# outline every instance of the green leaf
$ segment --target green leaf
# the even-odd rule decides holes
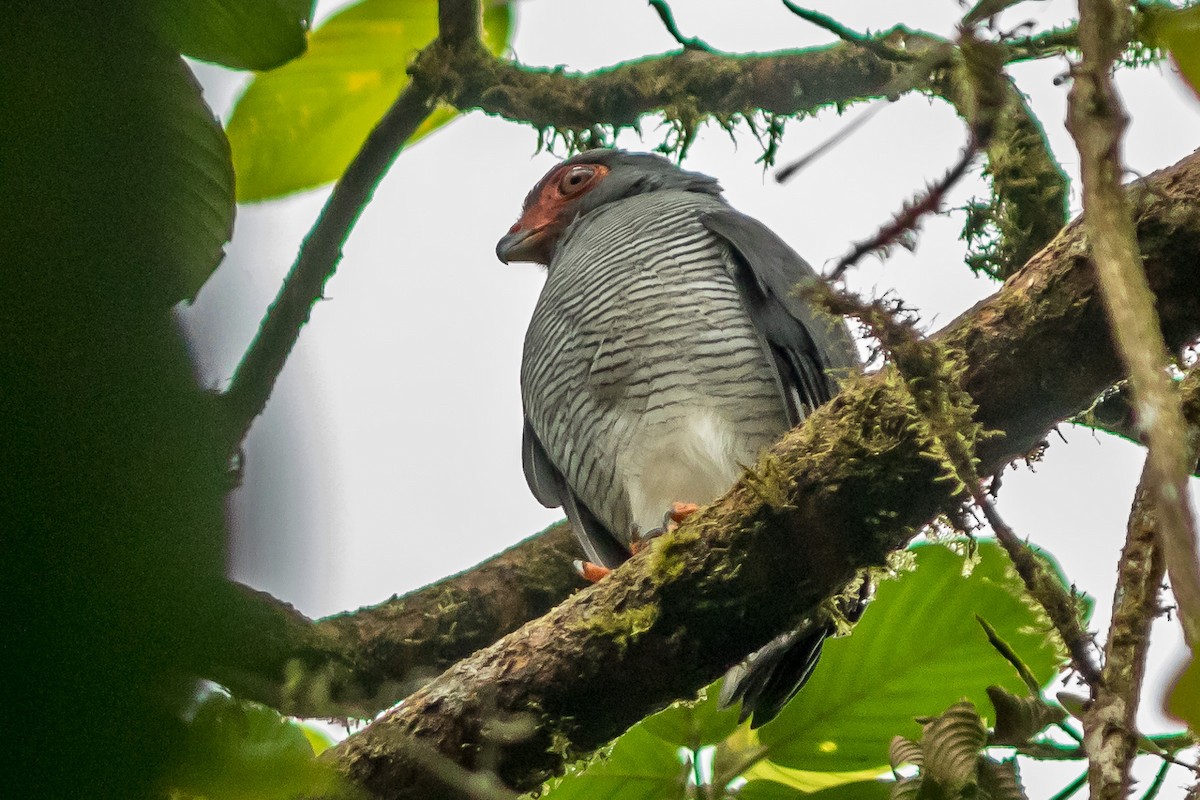
[[[847,783],[814,792],[806,792],[769,780],[760,779],[748,782],[739,790],[737,796],[738,800],[888,800],[892,783],[872,780]]]
[[[1040,696],[1022,695],[1014,694],[998,686],[989,686],[987,692],[995,712],[994,730],[992,740],[993,744],[1023,745],[1048,726],[1066,720],[1067,714],[1062,708],[1048,705]]]
[[[1158,42],[1170,52],[1173,61],[1185,80],[1200,98],[1200,6],[1194,5],[1186,8],[1170,10],[1155,8],[1152,13],[1152,31]]]
[[[924,756],[921,772],[923,778],[934,782],[944,789],[953,797],[959,796],[965,786],[976,782],[976,765],[987,738],[987,732],[975,706],[969,702],[961,702],[953,705],[943,714],[925,724],[921,743]]]
[[[876,597],[851,636],[827,641],[823,657],[810,681],[778,718],[758,731],[759,741],[768,748],[767,758],[786,767],[816,771],[849,771],[887,765],[889,745],[895,734],[917,739],[915,717],[936,715],[963,697],[981,706],[987,701],[986,686],[999,685],[1013,692],[1025,692],[1025,685],[1010,664],[992,646],[974,616],[980,613],[1011,646],[1043,686],[1053,678],[1060,662],[1060,647],[1047,620],[1027,597],[1004,552],[993,542],[979,542],[975,568],[964,577],[964,559],[945,547],[930,544],[913,547],[917,569],[880,585]]]
[[[320,794],[334,788],[335,774],[328,766],[316,762],[313,748],[304,730],[267,707],[215,693],[204,701],[190,724],[186,757],[174,782],[181,793],[213,800],[289,800],[295,796]]]
[[[1165,702],[1165,709],[1168,714],[1185,723],[1192,732],[1200,731],[1200,664],[1192,653],[1187,661],[1172,680]]]
[[[888,772],[886,768],[880,767],[849,772],[825,772],[809,771],[787,768],[766,760],[760,760],[744,772],[742,777],[751,780],[763,779],[775,782],[810,794],[848,784],[855,784],[876,781]]]
[[[680,702],[644,720],[641,724],[647,731],[678,747],[695,749],[720,742],[732,733],[738,725],[738,711],[736,707],[723,710],[718,709],[718,683],[703,690],[699,700],[691,703]]]
[[[240,202],[259,201],[318,186],[339,178],[374,126],[408,82],[407,67],[414,54],[433,40],[437,32],[437,0],[365,0],[337,13],[312,33],[306,54],[278,69],[256,77],[236,104],[228,124]],[[484,14],[485,40],[493,53],[505,50],[511,30],[511,11],[508,5],[489,5]],[[454,118],[456,111],[439,107],[411,137],[410,144]]]
[[[115,87],[103,89],[103,94],[79,100],[94,123],[115,126],[102,141],[78,138],[67,146],[94,148],[93,158],[105,161],[101,168],[72,176],[72,192],[55,202],[94,202],[98,212],[86,222],[97,227],[94,232],[70,231],[74,240],[93,235],[111,240],[121,262],[105,265],[105,273],[92,276],[98,290],[129,294],[129,286],[163,308],[193,297],[222,259],[224,246],[232,234],[234,216],[233,175],[229,144],[218,122],[204,101],[197,81],[178,53],[151,38],[148,31],[139,36],[141,53],[118,64]],[[43,116],[43,125],[57,125],[56,135],[69,139],[88,126],[84,121],[54,122]],[[63,103],[76,102],[77,89],[63,96]]]
[[[232,236],[234,217],[234,177],[228,141],[211,111],[202,99],[200,88],[184,63],[176,56],[163,65],[163,72],[158,83],[159,99],[172,122],[152,142],[149,130],[139,127],[142,159],[158,155],[156,192],[144,197],[147,221],[155,221],[162,235],[147,256],[147,264],[174,263],[179,282],[176,300],[192,298],[220,263],[225,246]]]
[[[977,764],[979,783],[980,787],[991,800],[1027,800],[1027,796],[1021,783],[1016,759],[999,762],[989,758],[981,758]]]
[[[236,69],[269,70],[304,53],[315,0],[152,0],[147,8],[151,18],[165,41],[187,56]]]
[[[680,758],[680,749],[650,733],[639,723],[617,739],[608,755],[599,757],[576,771],[569,772],[542,794],[543,800],[676,800],[683,797],[691,768]]]

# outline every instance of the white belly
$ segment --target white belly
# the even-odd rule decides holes
[[[738,435],[730,421],[715,408],[698,408],[642,428],[636,433],[637,445],[623,450],[617,472],[622,476],[629,503],[630,516],[640,532],[646,532],[661,525],[663,517],[673,502],[710,503],[730,487],[741,473],[742,466],[751,463],[758,454],[751,449],[763,443],[749,443],[745,434]]]

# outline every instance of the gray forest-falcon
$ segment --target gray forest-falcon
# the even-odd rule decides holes
[[[797,285],[818,279],[809,265],[767,227],[727,206],[716,179],[682,169],[658,155],[600,149],[584,152],[556,166],[528,193],[520,218],[496,246],[501,262],[530,261],[548,266],[548,276],[526,335],[521,373],[524,412],[523,467],[533,495],[548,508],[562,506],[589,559],[604,570],[624,562],[641,537],[660,529],[676,504],[707,504],[726,491],[761,452],[837,391],[837,378],[860,368],[855,348],[845,324],[811,307],[796,293]],[[753,714],[755,727],[773,718],[807,678],[831,629],[828,620],[812,620],[799,630],[777,638],[727,675],[721,701],[742,701],[742,718]]]

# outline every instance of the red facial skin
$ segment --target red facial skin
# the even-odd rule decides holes
[[[502,262],[526,261],[549,265],[555,246],[562,232],[575,218],[577,201],[601,182],[609,171],[608,167],[597,164],[561,164],[549,172],[532,190],[524,203],[522,215],[497,245],[497,254]]]

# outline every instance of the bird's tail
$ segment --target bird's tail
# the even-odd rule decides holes
[[[718,700],[720,708],[725,708],[741,701],[740,722],[752,716],[751,727],[756,728],[774,719],[809,679],[820,657],[825,639],[837,632],[835,624],[826,617],[809,619],[800,627],[777,637],[726,673]],[[866,606],[870,588],[865,582],[858,598],[842,602],[841,614],[849,623],[857,622]]]

